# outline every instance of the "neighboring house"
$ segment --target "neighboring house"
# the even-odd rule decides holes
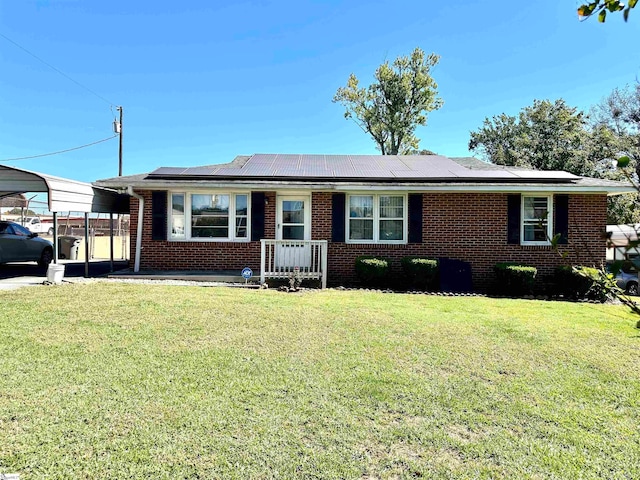
[[[629,260],[638,261],[640,257],[640,249],[637,247],[638,243],[638,232],[640,232],[640,224],[623,224],[621,225],[607,225],[606,229],[608,240],[606,257],[608,261]]]
[[[537,266],[540,276],[552,273],[555,267],[565,262],[595,266],[604,263],[607,196],[631,191],[631,186],[618,182],[580,177],[561,171],[535,171],[487,164],[474,158],[448,158],[436,155],[416,156],[257,154],[238,157],[232,163],[189,168],[160,168],[148,174],[112,178],[95,182],[100,186],[125,189],[135,197],[131,202],[132,266],[137,270],[240,270],[246,266],[260,272],[262,259],[269,276],[277,275],[278,268],[322,269],[321,257],[325,257],[329,285],[355,282],[355,258],[361,255],[375,255],[391,259],[393,272],[399,273],[401,257],[413,255],[461,260],[470,263],[475,290],[486,290],[494,279],[493,265],[507,261]],[[556,234],[560,234],[559,250],[552,248],[550,240]]]

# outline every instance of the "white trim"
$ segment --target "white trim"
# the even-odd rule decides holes
[[[554,199],[553,195],[542,195],[537,193],[523,192],[521,194],[520,231],[520,244],[523,246],[547,246],[551,245],[551,238],[553,237],[554,211],[553,209]],[[546,220],[547,224],[547,240],[543,241],[525,241],[525,218],[524,214],[525,210],[525,198],[547,198],[547,216]]]
[[[598,194],[614,195],[637,192],[632,185],[608,186],[582,186],[570,183],[564,184],[538,185],[524,182],[520,183],[496,185],[468,184],[428,184],[413,182],[406,182],[395,184],[374,184],[362,182],[323,182],[311,183],[289,182],[276,182],[220,181],[202,180],[204,181],[132,181],[126,184],[138,189],[153,190],[169,190],[190,191],[209,190],[213,188],[224,190],[273,191],[293,191],[306,193],[310,191],[341,192],[349,192],[357,190],[378,191],[398,191],[416,193],[440,192],[445,193],[465,192],[484,193],[518,193],[524,191],[554,193]],[[111,182],[96,182],[114,188],[122,187],[124,185]],[[210,186],[215,182],[215,187]]]
[[[277,193],[276,198],[276,240],[282,240],[282,200],[298,200],[304,202],[304,240],[311,240],[311,232],[312,224],[311,219],[312,201],[312,197],[309,193],[297,195],[283,194]]]
[[[397,244],[408,244],[408,194],[393,191],[379,192],[374,193],[363,191],[358,192],[352,191],[346,194],[345,205],[345,243],[352,244],[380,244],[384,245]],[[403,198],[403,238],[400,240],[380,240],[380,198],[386,196],[394,196]],[[350,205],[350,198],[353,196],[369,196],[373,197],[373,215],[372,219],[373,225],[373,239],[350,239]]]

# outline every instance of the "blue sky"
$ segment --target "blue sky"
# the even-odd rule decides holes
[[[342,106],[331,102],[332,96],[353,71],[366,86],[380,63],[410,53],[416,46],[442,56],[433,73],[445,106],[429,115],[428,125],[416,131],[423,147],[448,156],[466,156],[469,132],[480,127],[484,118],[503,113],[514,114],[537,99],[564,99],[571,105],[586,110],[616,88],[635,82],[640,75],[640,59],[635,45],[640,25],[640,11],[633,11],[626,25],[620,15],[610,17],[604,26],[593,19],[579,23],[576,14],[577,0],[537,0],[533,2],[501,2],[349,1],[246,1],[238,3],[194,0],[181,2],[165,1],[0,0],[0,33],[92,91],[82,88],[0,36],[0,163],[88,182],[118,175],[118,144],[116,139],[73,152],[29,160],[9,161],[1,160],[64,150],[111,136],[116,105],[124,106],[124,175],[142,173],[163,166],[193,166],[228,162],[241,153],[377,153],[374,142],[352,122],[344,119]]]

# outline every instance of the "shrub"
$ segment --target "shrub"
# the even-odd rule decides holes
[[[401,266],[408,286],[419,289],[430,291],[437,290],[439,285],[438,278],[438,261],[430,258],[414,256],[408,256],[401,259]]]
[[[556,292],[566,298],[577,299],[589,299],[601,301],[605,301],[607,297],[607,285],[609,284],[603,276],[605,273],[598,269],[590,267],[578,266],[574,267],[570,266],[561,266],[556,268],[555,273],[555,280]]]
[[[389,272],[389,261],[383,258],[368,256],[358,256],[355,261],[355,266],[356,274],[361,284],[369,286],[379,286],[383,284]]]
[[[537,272],[537,268],[528,266],[505,262],[496,264],[494,268],[496,275],[498,293],[513,296],[520,296],[533,293],[533,288]]]

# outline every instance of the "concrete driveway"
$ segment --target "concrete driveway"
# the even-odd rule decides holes
[[[26,286],[42,285],[47,279],[45,268],[40,268],[35,262],[25,262],[23,263],[13,263],[0,265],[0,290],[11,290]],[[65,279],[71,281],[75,278],[82,278],[85,274],[85,266],[84,261],[62,260],[58,263],[65,265]],[[105,276],[110,273],[110,262],[107,260],[94,260],[89,263],[89,277],[93,278]],[[128,265],[128,261],[114,261],[114,271],[125,269]]]

